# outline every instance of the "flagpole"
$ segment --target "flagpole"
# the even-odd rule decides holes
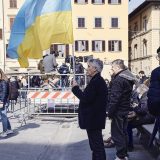
[[[74,51],[74,42],[72,45],[72,54],[73,66],[73,78],[75,81],[75,64]]]
[[[6,56],[6,52],[5,39],[5,35],[4,28],[5,30],[4,19],[4,0],[2,0],[2,13],[3,21],[2,19],[3,25],[3,32],[2,30],[3,38],[3,48],[4,52],[3,59],[3,70],[5,73],[5,66]]]

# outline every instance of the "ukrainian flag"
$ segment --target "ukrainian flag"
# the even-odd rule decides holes
[[[73,44],[73,34],[72,21],[71,4],[71,0],[26,0],[24,4],[18,13],[15,19],[12,29],[9,43],[7,53],[10,58],[18,58],[19,64],[20,62],[21,67],[28,67],[29,63],[28,62],[28,58],[37,59],[42,58],[42,51],[48,49],[52,43],[56,43]]]

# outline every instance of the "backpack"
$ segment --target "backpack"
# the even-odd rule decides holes
[[[14,81],[13,82],[9,82],[9,100],[16,100],[16,102],[19,95],[18,88],[19,90],[18,82]]]

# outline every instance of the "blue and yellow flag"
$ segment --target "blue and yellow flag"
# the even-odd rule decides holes
[[[18,13],[15,19],[12,29],[9,43],[7,53],[10,58],[18,58],[19,64],[20,62],[21,67],[28,67],[29,63],[28,62],[28,58],[37,59],[42,58],[42,51],[48,49],[52,43],[56,43],[71,44],[73,43],[73,36],[72,19],[71,4],[71,0],[26,0],[24,4]]]

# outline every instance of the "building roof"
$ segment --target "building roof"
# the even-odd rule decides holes
[[[135,9],[129,14],[129,18],[131,18],[140,11],[144,8],[151,3],[158,2],[160,3],[160,0],[145,0],[144,2]]]

